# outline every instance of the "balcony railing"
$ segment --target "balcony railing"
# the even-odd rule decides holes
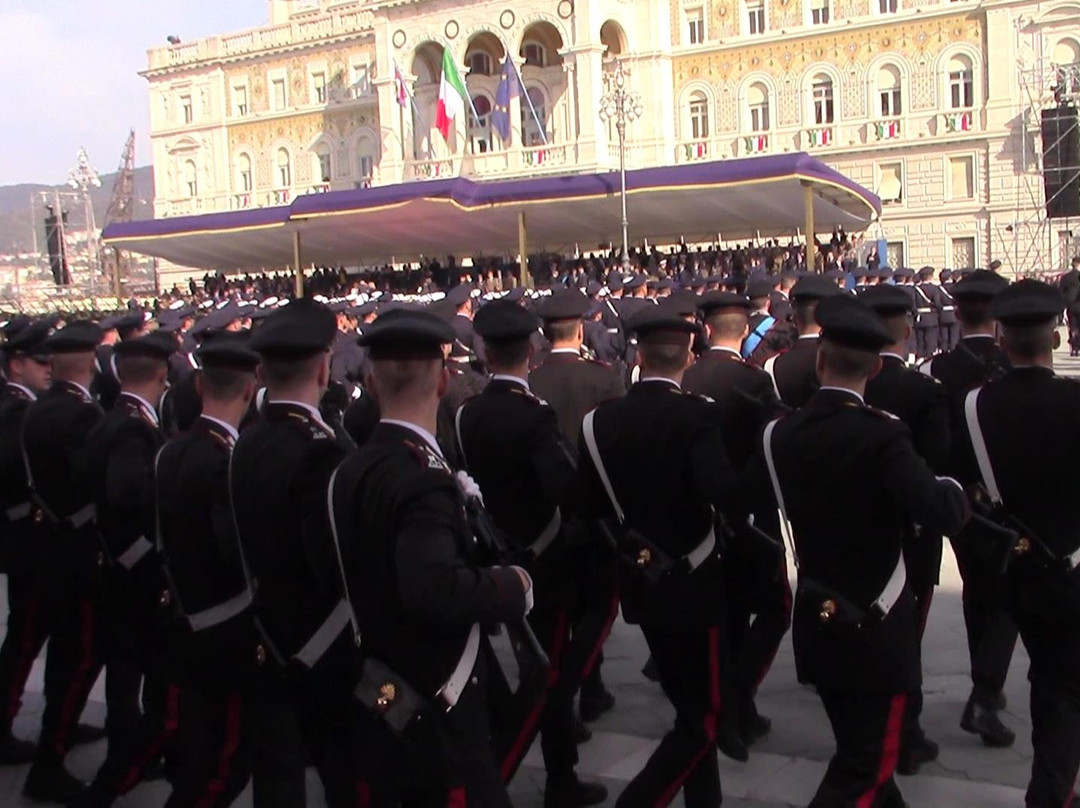
[[[453,160],[449,159],[422,159],[413,161],[409,167],[409,179],[414,180],[436,179],[454,176],[456,174]]]
[[[831,125],[815,127],[803,130],[802,135],[802,140],[805,148],[811,149],[826,148],[832,146],[835,140],[835,128]]]
[[[711,159],[712,151],[709,141],[700,139],[698,140],[688,141],[676,144],[675,151],[675,162],[680,163],[703,161]]]
[[[275,206],[287,205],[291,203],[294,197],[294,193],[292,189],[276,189],[269,192],[268,197],[268,205]]]
[[[254,198],[252,192],[245,192],[243,193],[234,194],[232,198],[232,209],[237,210],[250,209],[254,204]]]
[[[901,138],[901,123],[899,118],[885,118],[868,125],[869,133],[867,138],[868,142],[873,141],[895,140]]]
[[[525,148],[521,149],[521,156],[522,166],[536,168],[557,165],[566,165],[568,157],[568,147],[564,144],[549,144]]]
[[[330,192],[331,186],[329,182],[323,182],[309,187],[306,192],[308,194],[318,194]]]
[[[743,137],[739,139],[739,153],[744,156],[748,156],[770,152],[770,136],[766,133],[756,133],[752,135]]]
[[[972,131],[975,129],[976,118],[973,110],[954,110],[940,114],[940,119],[939,134],[958,133]]]

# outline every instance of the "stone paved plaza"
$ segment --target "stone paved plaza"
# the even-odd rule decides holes
[[[947,544],[940,583],[933,602],[924,650],[925,690],[924,726],[928,734],[942,745],[940,758],[915,776],[898,779],[911,808],[955,808],[959,806],[1001,808],[1022,806],[1031,760],[1026,653],[1019,643],[1006,686],[1009,706],[1003,718],[1018,734],[1013,749],[989,749],[959,728],[959,717],[970,688],[966,645],[960,605],[960,578]],[[788,638],[758,696],[759,710],[773,720],[773,732],[754,747],[748,764],[719,759],[726,806],[730,808],[775,808],[805,805],[813,794],[833,749],[827,719],[814,693],[795,682],[793,655]],[[617,698],[617,708],[594,725],[594,738],[581,748],[580,774],[605,781],[612,792],[611,805],[624,784],[635,774],[672,722],[673,714],[657,687],[639,674],[648,654],[638,629],[619,622],[607,644],[604,677]],[[511,789],[517,808],[539,808],[542,804],[543,773],[538,748],[531,752]],[[39,658],[32,672],[26,704],[16,724],[16,734],[27,739],[36,736],[40,718],[43,663]],[[0,807],[15,808],[31,805],[20,797],[26,767],[0,770]],[[88,780],[104,756],[104,742],[74,750],[69,759],[73,771]],[[156,808],[164,802],[166,784],[144,784],[117,805],[127,808]],[[103,682],[97,682],[84,720],[100,725],[104,719]],[[323,806],[318,783],[309,771],[309,806]],[[1058,370],[1080,374],[1080,359],[1074,360],[1061,356]],[[250,797],[245,793],[236,806],[250,807]]]

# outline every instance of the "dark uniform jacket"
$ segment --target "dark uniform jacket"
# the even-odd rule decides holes
[[[457,469],[463,468],[463,462],[459,456],[455,428],[455,417],[458,409],[470,398],[480,393],[487,384],[487,377],[480,374],[467,365],[455,365],[451,364],[447,366],[449,377],[446,391],[440,400],[437,413],[437,427],[436,436],[445,458],[451,467]]]
[[[298,653],[332,612],[343,597],[341,572],[327,516],[327,483],[346,452],[337,442],[333,430],[310,409],[299,403],[266,401],[257,420],[244,430],[234,449],[230,477],[232,503],[240,544],[256,586],[256,611],[263,628],[279,654],[286,659]],[[337,638],[320,665],[331,672],[348,666],[353,642],[346,629]]]
[[[35,396],[24,387],[10,382],[0,390],[0,572],[19,574],[34,570],[41,547],[33,540],[31,504],[21,446],[21,435],[24,417]]]
[[[926,281],[915,284],[917,305],[916,328],[922,328],[935,327],[939,325],[939,319],[943,306],[940,289],[935,283]]]
[[[771,315],[779,322],[789,321],[793,315],[793,309],[788,294],[777,289],[770,292],[770,305],[769,310]]]
[[[1008,359],[993,337],[988,335],[975,335],[962,338],[956,348],[938,355],[920,365],[919,371],[931,376],[942,383],[949,397],[953,444],[953,452],[963,451],[962,433],[964,416],[963,410],[964,401],[968,392],[992,379],[1001,377],[1008,371],[1009,365]],[[950,460],[950,470],[954,469],[954,460]]]
[[[221,424],[201,416],[188,432],[166,445],[157,458],[156,478],[161,544],[169,575],[170,587],[177,606],[185,616],[191,616],[228,602],[245,590],[245,580],[238,549],[229,498],[228,467],[234,440],[229,430]],[[185,630],[174,636],[169,653],[179,674],[203,687],[240,681],[255,661],[255,644],[250,610],[222,624],[197,632]]]
[[[91,388],[91,392],[105,411],[111,409],[120,393],[120,382],[116,375],[112,345],[99,345],[96,349],[96,360],[97,370]]]
[[[554,409],[558,419],[558,429],[576,454],[579,442],[582,419],[586,413],[601,403],[624,395],[626,391],[624,382],[618,371],[602,362],[586,360],[575,351],[551,352],[543,364],[530,372],[529,383],[534,392]]]
[[[196,368],[191,359],[191,353],[182,348],[171,355],[168,361],[168,380],[171,387],[179,384],[190,377]]]
[[[725,446],[729,460],[736,469],[742,469],[755,452],[761,430],[770,418],[778,414],[782,406],[776,395],[772,381],[764,371],[745,362],[737,352],[721,348],[710,348],[684,373],[683,386],[686,391],[711,398],[722,411],[725,427]]]
[[[513,548],[523,550],[533,544],[552,523],[558,509],[560,520],[569,520],[569,500],[574,490],[575,476],[574,460],[562,442],[555,411],[530,392],[522,382],[496,376],[490,380],[483,392],[466,402],[460,410],[460,447],[466,470],[479,484],[488,511]],[[537,607],[566,605],[573,594],[566,571],[568,557],[566,544],[558,538],[537,558],[527,566],[537,586]]]
[[[601,457],[628,523],[675,560],[692,551],[704,540],[712,522],[712,508],[724,512],[733,501],[735,475],[726,458],[722,412],[718,407],[666,380],[638,381],[622,398],[599,405],[594,414],[595,437]],[[722,580],[718,563],[712,558],[645,605],[624,593],[622,605],[626,622],[654,625],[669,625],[687,629],[717,625],[723,618]],[[583,439],[579,452],[579,474],[583,507],[592,518],[613,518],[615,512]]]
[[[332,349],[330,371],[331,379],[346,386],[347,390],[351,393],[354,386],[363,382],[367,367],[367,360],[366,351],[357,342],[358,334],[354,332],[345,332],[339,331],[336,335]]]
[[[805,405],[819,386],[816,370],[818,343],[818,337],[814,335],[798,338],[790,349],[765,362],[764,368],[773,379],[780,399],[786,406],[796,409]]]
[[[483,342],[476,337],[472,321],[469,317],[457,313],[450,322],[456,336],[456,342],[470,353],[479,363],[483,364]]]
[[[112,560],[119,559],[139,539],[152,542],[154,531],[154,500],[153,469],[154,459],[163,442],[156,415],[147,403],[127,393],[121,393],[110,411],[95,426],[88,436],[84,449],[85,461],[85,487],[90,492],[97,509],[97,527]],[[148,559],[155,553],[148,553],[138,565],[157,563]]]
[[[907,366],[901,357],[889,354],[882,356],[883,366],[879,374],[867,383],[865,399],[867,404],[895,415],[910,429],[915,450],[936,474],[947,474],[951,442],[950,409],[948,395],[943,385]],[[942,551],[941,536],[933,531],[920,529],[910,542],[905,543],[905,558],[912,587],[918,593],[938,583]]]
[[[846,390],[822,389],[799,411],[780,419],[773,434],[772,451],[788,516],[792,523],[799,566],[800,593],[810,578],[866,610],[881,593],[895,569],[912,522],[946,533],[958,528],[967,518],[967,497],[954,481],[938,481],[912,446],[909,429],[898,418],[864,405],[857,395]],[[827,690],[895,693],[910,691],[920,683],[920,662],[915,601],[909,583],[884,621],[861,628],[820,622],[821,602],[802,596],[796,598],[793,633],[798,679]],[[763,453],[756,455],[744,479],[749,501],[773,491]],[[848,481],[859,486],[859,495],[836,500],[837,480]]]
[[[1080,433],[1075,416],[1080,405],[1080,382],[1055,376],[1050,368],[1022,367],[1011,369],[1003,379],[986,384],[979,393],[978,418],[1004,507],[1015,516],[1059,559],[1080,548],[1080,502],[1077,498],[1075,464],[1080,448]],[[1014,560],[1010,567],[1012,601],[1024,616],[1048,622],[1080,620],[1080,571],[1063,572],[1047,562],[1037,551]],[[981,482],[965,420],[962,440],[964,447],[959,475],[965,483]],[[1077,663],[1080,650],[1062,642],[1059,651]]]
[[[592,353],[596,360],[606,363],[611,363],[621,360],[625,348],[621,330],[617,327],[611,330],[601,321],[591,320],[586,320],[583,327],[584,335],[583,343]]]
[[[347,576],[363,638],[362,653],[389,666],[419,691],[433,697],[455,668],[473,624],[503,623],[520,619],[525,614],[525,593],[516,572],[508,568],[482,568],[475,563],[475,544],[465,515],[463,496],[450,470],[438,452],[414,428],[382,421],[362,448],[342,464],[335,479],[334,510]]]
[[[90,432],[104,414],[85,389],[76,384],[62,380],[56,382],[29,407],[25,415],[22,442],[29,461],[34,491],[57,519],[66,520],[92,502],[91,494],[85,487],[83,447]],[[91,591],[96,587],[100,546],[94,526],[91,522],[75,529],[66,524],[56,526],[44,518],[36,527],[45,546],[43,568],[50,584],[74,592]]]

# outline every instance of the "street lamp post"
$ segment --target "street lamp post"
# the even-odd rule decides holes
[[[629,260],[625,154],[626,125],[640,117],[643,113],[642,99],[639,93],[627,89],[626,85],[629,74],[621,60],[615,62],[614,69],[607,73],[604,78],[606,90],[600,101],[599,117],[606,123],[613,120],[618,134],[620,169],[622,226],[622,264],[627,264]]]

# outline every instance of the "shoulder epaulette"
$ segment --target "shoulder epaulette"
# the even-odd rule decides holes
[[[888,411],[867,405],[867,406],[860,408],[867,412],[875,415],[886,420],[899,421],[901,419],[896,415]]]
[[[407,440],[402,442],[408,448],[420,467],[424,468],[442,470],[449,474],[452,473],[451,469],[444,459],[429,446],[425,443],[420,443]]]

